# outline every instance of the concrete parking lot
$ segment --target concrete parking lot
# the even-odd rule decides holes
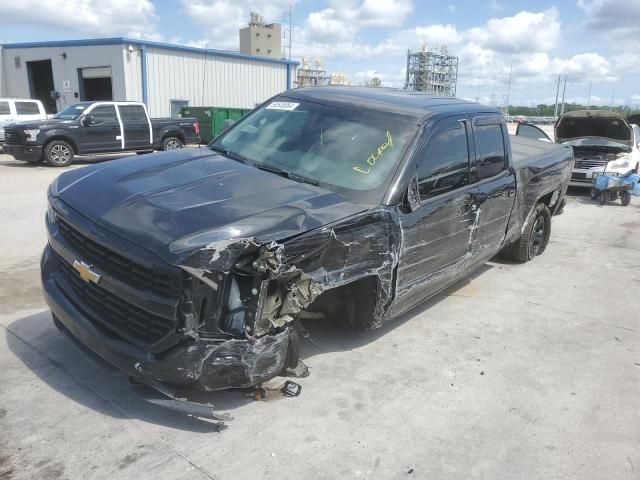
[[[316,345],[304,344],[304,356],[312,375],[299,381],[304,388],[300,397],[258,402],[240,392],[214,393],[205,397],[236,418],[225,427],[151,406],[132,393],[126,376],[87,356],[55,329],[40,294],[38,261],[46,239],[43,223],[46,187],[62,170],[20,163],[0,154],[0,393],[0,479],[279,479],[328,478],[523,479],[640,479],[640,199],[634,198],[628,208],[617,203],[601,206],[580,192],[572,192],[563,215],[554,218],[551,241],[544,255],[523,266],[493,260],[465,281],[382,329],[361,333],[346,333],[319,322],[306,324]]]

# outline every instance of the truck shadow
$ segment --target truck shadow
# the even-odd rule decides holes
[[[216,422],[181,414],[149,403],[139,396],[126,375],[68,338],[55,327],[49,311],[45,310],[16,320],[7,326],[6,340],[9,350],[32,372],[44,383],[78,404],[104,415],[118,419],[138,419],[149,423],[197,433],[219,432],[227,427]],[[319,321],[306,321],[305,326],[310,333],[310,337],[322,350],[303,340],[300,354],[303,359],[332,352],[348,351],[376,341],[381,337],[444,299],[492,267],[486,263],[470,276],[397,318],[374,330],[362,331],[343,331],[335,322]],[[217,411],[224,412],[237,410],[255,401],[250,390],[231,390],[218,392],[180,392],[193,401],[212,403]],[[323,375],[319,370],[313,375]],[[304,381],[313,381],[313,376]]]
[[[340,328],[339,322],[328,322],[322,319],[316,320],[304,320],[304,326],[309,334],[310,341],[302,340],[301,349],[301,359],[305,359],[331,352],[350,351],[374,342],[389,332],[423,313],[449,296],[468,285],[479,276],[493,268],[491,264],[484,264],[472,273],[436,295],[419,304],[404,314],[387,322],[378,328],[362,331],[351,331]]]
[[[18,168],[37,168],[56,169],[62,173],[70,168],[79,167],[108,161],[133,156],[135,156],[135,153],[116,153],[114,154],[90,155],[76,157],[71,165],[67,167],[53,167],[45,162],[30,162],[15,160],[11,157],[5,155],[6,160],[4,159],[0,160],[0,166]]]

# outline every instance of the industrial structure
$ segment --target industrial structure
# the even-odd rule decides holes
[[[205,49],[126,38],[95,39],[7,44],[0,46],[0,97],[35,98],[44,102],[48,113],[56,113],[71,104],[87,100],[116,100],[141,101],[146,103],[152,116],[177,115],[182,106],[212,106],[230,108],[252,109],[270,97],[292,87],[298,61],[219,50]]]
[[[300,67],[297,71],[296,87],[321,86],[327,86],[329,83],[331,78],[323,68],[322,59],[317,57],[315,60],[315,68],[311,68],[309,61],[306,57],[302,57]]]
[[[282,32],[281,25],[276,23],[269,24],[265,24],[264,18],[259,14],[255,12],[250,12],[250,21],[248,25],[240,30],[240,52],[246,54],[253,55],[266,56],[274,58],[281,58],[282,50]]]
[[[431,94],[447,96],[455,96],[456,92],[458,65],[458,57],[449,55],[446,47],[442,47],[434,50],[428,50],[425,44],[421,50],[414,52],[408,50],[405,89],[426,92]]]

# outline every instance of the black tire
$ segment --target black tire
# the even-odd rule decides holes
[[[551,230],[551,214],[549,208],[543,203],[538,203],[535,208],[533,213],[530,218],[522,235],[517,241],[506,247],[500,252],[500,256],[507,259],[521,263],[525,263],[542,254],[545,250],[549,241]]]
[[[623,191],[625,192],[621,192],[621,202],[623,206],[627,206],[630,204],[631,200],[631,193],[627,191]]]
[[[596,200],[598,196],[597,190],[595,188],[591,188],[590,193],[590,197],[592,200]]]
[[[70,165],[74,159],[74,152],[72,146],[67,142],[60,140],[54,140],[46,145],[44,149],[44,158],[49,165],[56,167],[64,167]]]
[[[605,190],[600,192],[599,200],[601,205],[606,205],[609,200],[609,192]]]
[[[161,150],[165,151],[169,150],[173,150],[183,148],[184,144],[179,138],[170,136],[171,137],[165,137],[162,141],[161,146]]]

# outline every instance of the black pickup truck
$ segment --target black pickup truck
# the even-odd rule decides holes
[[[51,119],[16,123],[5,127],[5,142],[3,152],[12,155],[15,159],[33,162],[47,161],[50,165],[58,167],[66,166],[72,163],[75,155],[114,153],[124,151],[147,152],[151,150],[169,150],[179,148],[186,144],[199,142],[199,124],[196,118],[150,118],[144,104],[135,102],[105,102],[101,101],[74,104],[61,111]]]
[[[305,368],[298,358],[299,319],[322,318],[350,328],[374,328],[403,313],[472,272],[497,253],[523,263],[544,252],[549,239],[552,215],[561,213],[573,163],[572,148],[509,136],[502,115],[492,108],[455,99],[398,90],[340,87],[297,89],[283,93],[254,110],[202,150],[185,150],[87,167],[62,174],[49,188],[47,223],[49,241],[42,258],[42,282],[55,323],[63,331],[139,381],[147,384],[210,390],[254,386],[279,374],[304,375]]]

